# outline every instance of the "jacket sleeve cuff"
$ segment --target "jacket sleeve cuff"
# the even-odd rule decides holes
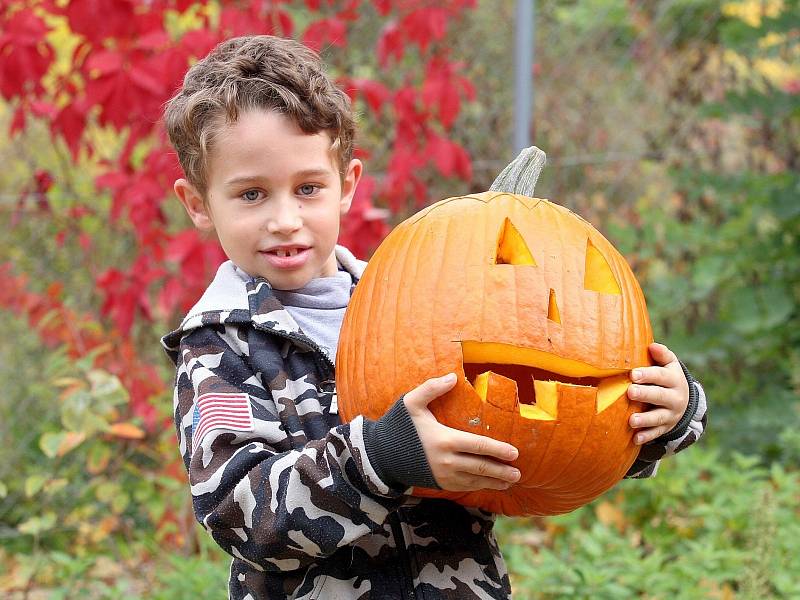
[[[364,420],[364,442],[368,457],[379,477],[390,486],[403,488],[414,487],[439,488],[434,478],[417,431],[401,397],[378,421]]]
[[[694,383],[694,379],[683,362],[679,361],[687,381],[689,390],[689,401],[685,412],[681,419],[672,430],[663,434],[658,438],[654,439],[652,443],[664,443],[676,440],[685,434],[690,424],[696,413],[699,403],[698,392]]]

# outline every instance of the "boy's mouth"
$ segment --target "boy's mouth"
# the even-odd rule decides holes
[[[309,249],[305,246],[279,246],[266,249],[261,252],[282,258],[293,257]]]
[[[261,251],[261,253],[273,267],[283,269],[292,269],[300,267],[305,264],[310,255],[310,248],[305,246],[281,246],[274,247]]]
[[[273,252],[279,257],[286,257],[295,256],[298,252],[298,248],[293,248],[289,249],[278,249]]]

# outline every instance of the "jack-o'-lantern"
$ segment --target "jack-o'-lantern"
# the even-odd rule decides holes
[[[546,515],[568,512],[594,499],[621,479],[639,453],[627,418],[642,407],[626,398],[630,368],[650,364],[647,348],[653,337],[643,294],[626,260],[593,226],[567,209],[545,200],[510,193],[493,191],[442,200],[399,224],[376,250],[353,294],[342,329],[337,357],[337,382],[340,413],[345,421],[359,414],[377,420],[399,397],[429,378],[455,371],[459,380],[452,390],[429,405],[440,423],[508,442],[520,450],[514,465],[521,471],[521,479],[508,490],[459,493],[416,488],[415,495],[443,497],[505,515]]]

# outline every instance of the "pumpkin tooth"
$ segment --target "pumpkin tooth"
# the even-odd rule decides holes
[[[498,408],[510,411],[515,410],[519,403],[518,396],[518,389],[516,381],[498,374],[491,371],[487,371],[476,376],[474,386],[474,388],[482,400]]]
[[[520,403],[519,399],[517,382],[511,379],[490,371],[486,371],[476,376],[473,387],[481,399],[491,405],[506,411],[518,411],[523,418],[542,420],[555,420],[557,415],[558,381],[541,381],[533,379],[535,398],[535,404],[528,404]]]
[[[485,372],[476,376],[473,385],[474,389],[483,402],[487,401],[488,389],[488,380],[490,372]]]
[[[625,395],[628,387],[631,382],[627,373],[602,379],[597,386],[597,399],[596,410],[598,414],[610,406],[620,398]]]
[[[557,416],[558,392],[557,387],[559,384],[555,381],[542,381],[534,379],[533,381],[535,394],[535,404],[520,404],[519,410],[522,417],[530,419],[543,420],[555,420]]]

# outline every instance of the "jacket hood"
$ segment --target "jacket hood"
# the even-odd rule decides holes
[[[272,288],[266,279],[259,277],[253,278],[229,260],[221,264],[214,278],[199,300],[186,315],[177,329],[164,336],[161,341],[167,352],[176,351],[181,337],[188,331],[210,324],[239,323],[253,322],[268,328],[289,333],[297,330],[297,325],[288,313],[271,292]],[[355,284],[361,277],[367,263],[358,259],[345,247],[336,245],[335,254],[339,266],[349,273]]]

